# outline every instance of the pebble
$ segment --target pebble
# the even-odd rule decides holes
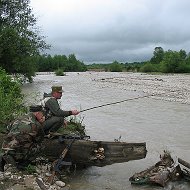
[[[4,175],[7,176],[11,175],[11,172],[5,172]]]
[[[55,184],[60,187],[65,187],[66,184],[64,182],[60,181],[56,181]]]
[[[45,176],[49,177],[53,174],[50,173],[45,173]]]
[[[0,180],[4,179],[4,173],[2,172],[0,172]]]
[[[172,75],[168,74],[157,75],[153,75],[137,73],[123,73],[119,76],[122,77],[122,80],[115,80],[119,78],[115,77],[107,79],[105,78],[104,82],[99,80],[95,80],[101,83],[102,87],[106,85],[110,87],[117,87],[117,89],[125,90],[130,91],[136,91],[145,93],[145,95],[148,94],[152,95],[151,98],[165,100],[163,101],[179,102],[185,104],[190,104],[190,75],[180,74],[176,74]]]

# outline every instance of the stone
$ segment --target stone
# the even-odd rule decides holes
[[[65,187],[66,184],[64,182],[60,181],[56,181],[55,184],[60,187]]]

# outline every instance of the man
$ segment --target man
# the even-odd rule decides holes
[[[72,115],[76,115],[80,113],[79,111],[75,110],[65,111],[60,108],[58,101],[58,99],[61,99],[62,95],[62,86],[52,86],[52,90],[51,95],[50,97],[45,97],[42,101],[42,106],[44,107],[46,115],[46,120],[44,123],[44,130],[45,134],[48,134],[49,132],[53,132],[57,131],[60,127],[64,125],[64,121],[65,117]]]
[[[30,113],[25,115],[18,119],[12,124],[9,132],[5,138],[4,141],[2,145],[2,150],[3,154],[0,158],[0,171],[4,171],[4,166],[7,162],[7,164],[11,164],[14,168],[18,168],[19,164],[26,162],[28,163],[33,160],[34,160],[39,150],[39,145],[42,140],[43,140],[44,134],[43,130],[42,125],[45,120],[45,118],[42,112],[35,107],[29,110],[31,111]]]

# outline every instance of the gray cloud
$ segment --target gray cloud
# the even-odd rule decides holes
[[[160,46],[167,50],[169,49],[178,51],[183,49],[189,52],[190,44],[190,24],[189,20],[190,14],[190,0],[132,0],[134,1],[126,0],[74,0],[70,1],[66,0],[32,0],[32,5],[37,16],[39,15],[39,23],[47,37],[46,41],[52,45],[52,49],[46,53],[67,55],[73,53],[77,56],[77,58],[85,62],[111,62],[115,60],[123,62],[141,61],[146,60],[151,58],[155,47]]]

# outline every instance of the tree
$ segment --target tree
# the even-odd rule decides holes
[[[152,64],[159,64],[163,59],[164,55],[164,51],[162,47],[155,47],[153,54],[154,54],[150,61]]]
[[[0,10],[0,65],[9,73],[18,73],[22,74],[32,82],[32,76],[34,76],[36,68],[33,62],[32,57],[37,55],[45,49],[50,47],[44,42],[44,36],[40,36],[39,30],[36,26],[37,21],[33,14],[32,15],[32,10],[29,4],[31,0],[1,0],[0,5],[1,9]]]
[[[66,68],[65,67],[65,71],[75,71],[73,72],[80,71],[86,71],[86,68],[83,62],[81,62],[78,60],[76,58],[75,54],[70,54],[68,57],[68,64]]]
[[[56,71],[60,69],[64,71],[65,72],[82,72],[87,70],[86,64],[85,66],[84,63],[76,59],[76,56],[73,54],[72,54],[68,56],[68,58],[64,55],[56,55],[52,57],[50,56],[52,55],[45,55],[37,56],[35,61],[37,65],[38,71],[52,71],[52,72],[56,70]]]
[[[180,57],[180,53],[175,51],[167,50],[169,51],[165,52],[163,60],[161,64],[162,66],[161,65],[162,72],[171,73],[177,73],[178,71],[178,67],[179,69],[180,64],[184,63],[183,62],[182,58]]]
[[[113,72],[121,72],[122,71],[122,67],[120,63],[116,61],[114,61],[110,66],[110,71]]]
[[[186,51],[181,49],[179,52],[179,54],[181,58],[181,59],[185,60],[187,56],[187,55]]]

